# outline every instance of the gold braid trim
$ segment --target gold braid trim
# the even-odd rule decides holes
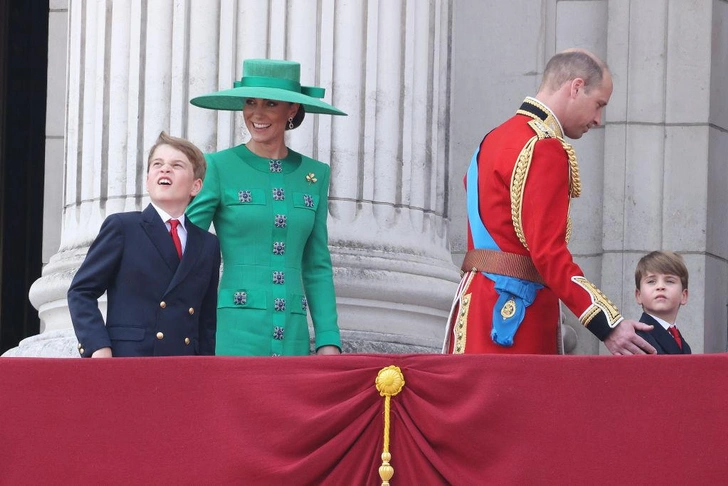
[[[582,314],[579,318],[580,322],[585,326],[589,324],[593,318],[601,312],[605,313],[609,327],[613,328],[623,320],[623,318],[616,307],[606,296],[603,292],[592,283],[582,276],[574,276],[570,279],[585,290],[590,296],[592,303]]]
[[[471,300],[471,293],[463,295],[461,299],[458,315],[455,316],[455,320],[453,332],[455,337],[455,342],[453,346],[453,354],[464,354],[467,340],[467,331],[469,307]],[[470,272],[471,276],[468,278],[472,280],[472,276],[474,276],[476,272]]]
[[[545,105],[536,99],[532,98],[526,98],[523,103],[525,105],[530,105],[546,115],[545,119],[540,118],[540,115],[526,109],[519,109],[516,113],[532,118],[529,124],[536,133],[539,139],[552,138],[557,138],[561,143],[568,156],[568,160],[570,168],[570,184],[569,189],[571,198],[579,197],[581,193],[581,185],[579,175],[579,170],[576,155],[572,146],[564,140],[564,136],[561,126],[552,111]]]
[[[567,219],[566,231],[565,240],[567,244],[568,244],[572,235],[573,226],[572,219],[570,215],[571,209],[571,204],[569,201],[569,205]]]
[[[522,206],[526,180],[530,167],[536,142],[548,138],[555,138],[560,141],[568,157],[569,171],[569,195],[571,199],[581,196],[581,186],[578,163],[574,149],[571,145],[558,136],[554,137],[554,133],[541,119],[535,118],[527,123],[534,131],[536,135],[529,140],[520,152],[513,171],[510,186],[511,208],[511,215],[515,232],[523,246],[528,250],[522,226]],[[569,242],[572,234],[573,226],[570,214],[571,210],[571,203],[569,203],[567,219],[565,241]]]
[[[458,313],[454,316],[453,329],[453,336],[456,340],[453,344],[453,354],[464,354],[466,346],[468,321],[469,306],[471,302],[471,293],[466,293],[469,289],[471,283],[478,272],[474,270],[467,273],[467,277],[464,277],[466,281],[463,287],[461,296],[459,300]]]
[[[568,161],[570,169],[570,173],[569,194],[571,198],[578,198],[581,194],[581,186],[578,163],[574,149],[571,145],[562,139],[559,139],[568,156]]]
[[[529,249],[524,236],[522,225],[522,206],[526,180],[531,164],[535,143],[541,138],[538,136],[533,136],[526,144],[521,151],[517,159],[512,175],[510,186],[511,210],[511,215],[515,232],[519,240],[526,249]],[[534,121],[528,123],[533,127]]]
[[[563,139],[559,139],[563,147],[567,154],[570,172],[569,191],[570,198],[578,198],[581,194],[581,186],[578,163],[575,152],[571,144],[567,143]],[[567,245],[570,240],[573,228],[572,219],[570,215],[571,211],[571,202],[569,202],[569,206],[567,219],[566,238],[565,238]]]

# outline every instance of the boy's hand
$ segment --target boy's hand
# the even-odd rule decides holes
[[[112,356],[112,351],[110,347],[105,347],[97,350],[93,353],[91,357],[94,358],[111,358]]]
[[[341,352],[338,347],[331,345],[326,345],[328,346],[323,346],[317,349],[316,354],[319,355],[337,355],[341,354]]]
[[[603,342],[613,355],[653,354],[655,354],[657,350],[635,333],[636,330],[647,331],[653,330],[653,326],[633,320],[623,320],[614,328],[610,334]]]

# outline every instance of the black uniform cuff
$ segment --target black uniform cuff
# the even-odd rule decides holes
[[[601,311],[592,318],[592,319],[587,325],[588,330],[592,332],[600,341],[604,341],[610,334],[614,328],[610,327],[605,313]],[[621,322],[622,318],[617,321]]]

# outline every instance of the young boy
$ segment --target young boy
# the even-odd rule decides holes
[[[639,321],[653,326],[653,330],[636,332],[657,350],[657,354],[691,354],[690,347],[675,326],[676,319],[680,306],[687,304],[688,294],[688,270],[681,256],[671,251],[655,251],[646,255],[639,260],[635,273],[635,280],[636,288],[635,295],[637,303],[642,306],[644,313]]]
[[[113,214],[107,217],[74,278],[68,292],[68,303],[81,357],[193,355],[213,355],[215,346],[217,294],[220,260],[220,249],[217,237],[186,220],[184,212],[191,199],[200,191],[206,170],[206,162],[200,150],[190,142],[162,132],[149,153],[146,184],[152,202],[144,211]],[[107,314],[106,325],[98,306],[98,298],[107,291]]]

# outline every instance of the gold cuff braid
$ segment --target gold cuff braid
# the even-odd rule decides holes
[[[623,319],[617,308],[606,296],[603,292],[592,283],[582,276],[574,276],[570,279],[585,290],[590,296],[592,304],[578,317],[583,326],[587,326],[595,316],[602,312],[605,314],[609,327],[613,328]]]

